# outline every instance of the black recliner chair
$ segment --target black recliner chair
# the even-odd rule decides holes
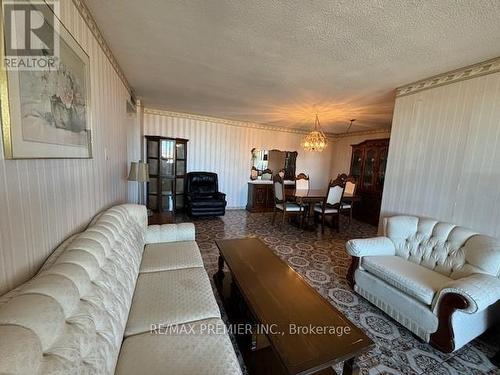
[[[216,173],[210,172],[188,172],[186,180],[186,206],[188,215],[193,217],[212,216],[223,216],[225,213],[225,208],[227,203],[225,199],[226,195],[218,191],[218,178]]]

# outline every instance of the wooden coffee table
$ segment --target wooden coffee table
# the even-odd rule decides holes
[[[259,330],[260,335],[265,337],[256,340],[265,343],[257,345],[253,339],[253,350],[239,344],[246,340],[238,340],[239,345],[250,373],[267,374],[334,374],[332,365],[343,362],[343,375],[356,374],[359,370],[355,363],[356,357],[370,349],[374,342],[310,286],[302,277],[276,255],[261,240],[254,238],[221,240],[215,241],[220,251],[218,272],[213,277],[222,298],[232,324],[250,320],[253,324],[254,332],[253,337],[260,337],[254,333]],[[230,273],[224,271],[224,263],[228,266]],[[255,351],[255,346],[263,348]]]

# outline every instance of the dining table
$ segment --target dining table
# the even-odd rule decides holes
[[[318,203],[322,203],[326,199],[327,195],[327,189],[291,189],[286,192],[286,197],[288,201],[293,201],[302,206],[308,206],[308,210],[305,213],[305,219],[303,222],[306,229],[310,229],[309,222],[314,213],[314,205]],[[357,195],[347,193],[343,195],[342,201],[352,205],[356,202],[360,201],[362,199]]]
[[[286,193],[286,198],[290,201],[294,201],[298,204],[304,207],[308,206],[307,207],[307,211],[303,214],[305,214],[304,220],[301,221],[306,229],[312,229],[309,225],[309,221],[314,212],[314,205],[317,203],[322,203],[326,199],[327,193],[325,189],[294,189]]]
[[[355,195],[347,193],[344,193],[342,200],[343,202],[353,204],[351,203],[357,202],[361,200],[361,198],[359,195]]]

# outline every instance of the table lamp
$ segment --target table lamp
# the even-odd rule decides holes
[[[141,193],[141,183],[143,187],[143,182],[149,182],[149,171],[148,164],[141,161],[137,162],[131,162],[129,175],[128,176],[128,181],[134,181],[138,182],[138,204],[142,204]]]

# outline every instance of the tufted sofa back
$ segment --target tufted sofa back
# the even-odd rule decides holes
[[[121,344],[144,247],[144,235],[147,223],[146,208],[136,205],[120,205],[105,211],[88,229],[64,242],[48,260],[36,276],[0,299],[0,374],[113,374]]]
[[[500,276],[500,242],[492,237],[486,236],[465,228],[431,219],[412,216],[396,216],[385,219],[384,223],[385,235],[395,243],[396,255],[444,275],[455,279],[467,276],[473,273],[485,273],[496,276]]]

